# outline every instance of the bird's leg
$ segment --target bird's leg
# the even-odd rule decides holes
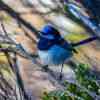
[[[45,65],[41,67],[44,69],[42,70],[47,71],[48,69],[48,65]]]
[[[63,72],[62,74],[64,65],[63,63],[61,67],[59,79],[61,80],[63,76],[63,74],[62,76]]]

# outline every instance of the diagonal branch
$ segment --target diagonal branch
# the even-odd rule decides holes
[[[20,23],[32,32],[33,32],[37,39],[39,37],[38,30],[29,23],[24,20],[24,19],[20,17],[19,13],[15,11],[1,0],[0,1],[0,9],[3,10],[9,15],[13,18],[18,21],[20,21]]]

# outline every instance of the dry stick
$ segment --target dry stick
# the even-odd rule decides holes
[[[0,51],[4,52],[7,58],[8,62],[10,66],[13,71],[14,72],[15,72],[16,77],[17,75],[17,81],[19,85],[21,90],[23,93],[26,100],[30,100],[26,98],[28,98],[28,97],[26,93],[25,92],[23,83],[21,77],[19,73],[18,67],[16,63],[16,58],[12,60],[14,60],[14,65],[12,64],[13,62],[12,62],[8,52],[12,52],[12,51],[12,50],[5,48],[7,49],[1,48],[0,47]],[[15,52],[13,52],[13,53],[17,53]]]
[[[0,93],[0,98],[1,100],[6,100],[6,98],[4,94]],[[1,99],[2,98],[2,99]]]
[[[23,100],[23,94],[24,94],[23,91],[26,91],[24,90],[24,85],[23,84],[22,78],[21,79],[20,72],[19,72],[19,69],[18,66],[16,66],[17,65],[17,62],[16,62],[16,56],[14,56],[13,61],[14,61],[15,73],[16,73],[17,83],[18,84],[19,88],[18,90],[19,90],[20,100]],[[15,91],[16,95],[18,94]],[[16,97],[17,100],[18,100],[17,98],[19,97]],[[14,54],[15,55],[15,54]]]
[[[8,34],[3,24],[3,23],[2,21],[1,26],[2,28],[5,34],[5,35],[8,39],[9,40],[12,42],[14,42],[8,35]]]
[[[1,20],[1,25],[2,29],[5,34],[5,37],[14,44],[16,44],[8,35],[8,34],[3,23],[3,20]]]
[[[0,40],[0,44],[4,44],[15,45],[15,43],[10,42],[12,41]]]
[[[0,34],[0,43],[7,44],[16,45],[16,43],[11,41],[11,39],[9,40],[7,36]],[[2,39],[2,40],[1,41],[1,39]]]
[[[12,64],[14,62],[12,62],[10,57],[8,53],[9,52],[5,52],[5,54],[7,58],[9,64],[15,75],[17,79],[17,83],[18,81],[18,76],[16,72],[16,68],[14,67],[17,67]]]
[[[13,70],[13,66],[11,61],[10,60],[9,53],[8,55],[9,50],[5,49],[4,50],[0,44],[0,51],[3,52],[4,52],[4,53],[7,58],[9,64],[12,70]]]
[[[33,27],[30,23],[26,22],[23,18],[20,17],[19,13],[15,11],[1,0],[0,1],[0,9],[3,10],[7,13],[9,14],[7,15],[9,15],[13,18],[20,21],[20,23],[30,30],[35,36],[34,40],[35,40],[38,41],[36,40],[39,36],[38,32],[35,27]]]
[[[0,81],[3,83],[0,83],[0,89],[3,90],[4,94],[5,94],[5,98],[9,98],[9,94],[11,94],[10,90],[11,91],[13,91],[13,88],[11,86],[6,80],[3,76],[2,72],[0,72],[1,77]]]
[[[7,99],[8,93],[7,95],[7,90],[3,87],[1,83],[0,84],[0,91],[1,89],[4,94],[4,98]]]
[[[26,93],[24,86],[23,81],[21,77],[19,69],[17,63],[17,59],[16,54],[15,52],[15,57],[13,59],[14,63],[15,71],[17,77],[17,81],[20,88],[24,96],[24,99],[26,100],[30,100],[27,94]]]
[[[10,90],[14,90],[13,89],[11,86],[6,80],[3,76],[3,74],[1,80],[2,78],[2,80]],[[2,74],[1,71],[0,74]]]
[[[18,20],[17,19],[18,27],[22,29],[25,35],[26,36],[34,42],[32,43],[36,43],[36,42],[32,37],[32,35],[31,37],[25,29],[21,22]]]
[[[8,62],[11,68],[15,74],[16,76],[19,87],[19,88],[23,89],[21,90],[24,91],[23,86],[23,85],[21,84],[19,83],[21,83],[21,78],[18,71],[16,64],[13,65],[12,63],[16,63],[14,62],[16,61],[12,62],[10,57],[8,53],[6,51],[5,54],[8,60]],[[19,86],[21,85],[22,85],[22,86]],[[28,100],[27,98],[26,100]]]
[[[4,52],[15,53],[24,58],[28,59],[28,57],[27,57],[20,52],[15,48],[0,48],[0,52]]]
[[[5,97],[6,99],[9,98],[10,95],[11,93],[10,91],[14,91],[9,89],[9,87],[7,85],[6,83],[7,83],[6,80],[4,79],[2,81],[3,82],[3,85],[1,85],[1,83],[0,83],[0,88],[4,93],[5,94]],[[6,83],[5,82],[6,82]]]

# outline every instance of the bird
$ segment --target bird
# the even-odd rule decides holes
[[[73,50],[74,50],[68,41],[65,40],[61,35],[61,33],[57,30],[59,29],[56,29],[54,25],[50,24],[46,24],[41,30],[39,33],[40,33],[39,42],[38,40],[37,46],[38,50],[38,54],[41,60],[46,67],[50,65],[54,65],[59,66],[57,65],[62,65],[60,73],[60,80],[62,77],[63,64],[70,59],[73,55]]]

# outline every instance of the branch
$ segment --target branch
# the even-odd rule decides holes
[[[37,39],[39,36],[37,29],[31,25],[31,24],[27,22],[22,18],[20,17],[18,12],[15,11],[1,0],[0,1],[0,9],[5,11],[5,12],[9,14],[7,15],[11,15],[10,16],[18,21],[20,21],[20,23],[30,30],[33,34],[34,32],[34,34],[36,37]],[[36,39],[35,38],[35,40],[36,40]]]

